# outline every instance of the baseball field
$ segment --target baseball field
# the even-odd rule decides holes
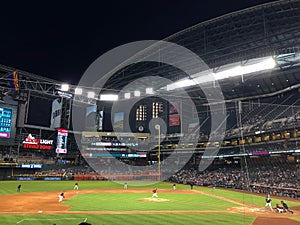
[[[141,224],[149,225],[160,224],[177,224],[248,225],[255,225],[300,224],[300,201],[289,199],[284,199],[287,204],[294,210],[294,214],[272,212],[264,209],[265,201],[265,196],[229,190],[194,187],[192,191],[188,185],[177,185],[177,189],[173,191],[171,183],[162,183],[146,186],[133,186],[133,183],[128,182],[128,189],[124,191],[123,184],[107,181],[79,181],[79,190],[73,190],[75,181],[0,181],[0,225],[7,225],[17,224],[24,225],[76,225],[83,221],[96,225]],[[273,207],[283,199],[271,196]],[[153,188],[158,188],[158,198],[151,198]],[[62,203],[58,203],[58,195],[64,191],[65,197]],[[22,184],[21,191],[17,192],[18,184]]]

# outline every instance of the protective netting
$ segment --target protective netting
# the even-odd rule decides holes
[[[217,143],[207,142],[209,133],[205,130],[210,119],[208,115],[200,129],[199,142],[197,150],[201,151],[202,145],[207,146],[205,151],[209,151],[209,146],[220,144],[221,146],[219,152],[212,156],[214,159],[208,169],[202,171],[194,165],[205,159],[201,154],[196,154],[192,160],[180,171],[169,180],[188,184],[190,183],[201,186],[208,186],[238,189],[258,193],[268,193],[272,195],[298,198],[298,191],[300,159],[299,155],[300,147],[299,136],[300,138],[300,105],[299,92],[294,92],[274,97],[227,104],[227,126],[224,139],[221,143]]]

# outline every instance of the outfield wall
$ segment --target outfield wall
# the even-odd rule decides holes
[[[23,176],[26,174],[26,176],[33,176],[36,170],[34,169],[27,169],[15,167],[1,167],[0,170],[0,180],[13,180],[17,179],[14,177]]]
[[[159,180],[159,175],[156,173],[152,173],[150,174],[132,174],[128,175],[118,174],[100,174],[102,175],[96,174],[75,174],[74,176],[74,180],[148,180],[155,181]]]

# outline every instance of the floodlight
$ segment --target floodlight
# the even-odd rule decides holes
[[[75,94],[78,95],[82,95],[82,90],[83,92],[82,88],[75,88]]]
[[[118,95],[114,94],[101,94],[100,96],[100,100],[103,101],[117,101],[118,99]]]
[[[177,85],[179,87],[186,87],[191,86],[196,84],[194,80],[190,79],[184,79],[186,80],[182,80],[180,81],[175,83],[175,85]]]
[[[243,67],[239,66],[236,67],[222,71],[221,72],[213,73],[214,76],[216,80],[220,80],[240,75],[245,74],[244,71]]]
[[[61,91],[68,91],[69,89],[69,84],[62,84],[61,87]]]
[[[173,89],[179,88],[191,86],[195,85],[197,83],[194,80],[190,79],[184,79],[179,81],[178,81],[169,85],[167,85],[167,89],[168,91],[171,90],[175,90]]]
[[[95,93],[93,91],[89,91],[88,94],[88,98],[94,98],[95,97]]]
[[[140,91],[136,90],[135,92],[134,90],[134,96],[139,97],[141,95]]]
[[[153,94],[153,88],[146,88],[146,94]]]
[[[242,66],[237,66],[233,68],[219,72],[213,74],[216,80],[220,80],[228,78],[237,76],[242,75],[248,74],[265,70],[274,68],[276,64],[273,58],[271,57],[269,58],[264,60],[260,62],[254,64]]]
[[[125,93],[124,96],[125,99],[130,99],[131,95],[129,92],[127,93]]]

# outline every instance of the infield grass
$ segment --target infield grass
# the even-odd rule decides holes
[[[138,194],[131,193],[113,194],[109,193],[101,194],[80,194],[65,202],[65,206],[66,205],[72,206],[71,210],[74,211],[120,211],[124,210],[129,211],[142,211],[165,210],[225,210],[230,207],[237,206],[237,205],[213,197],[197,194],[159,194],[160,198],[168,199],[168,202],[143,202],[138,200],[147,197],[151,197],[151,195],[143,194],[138,193]]]

